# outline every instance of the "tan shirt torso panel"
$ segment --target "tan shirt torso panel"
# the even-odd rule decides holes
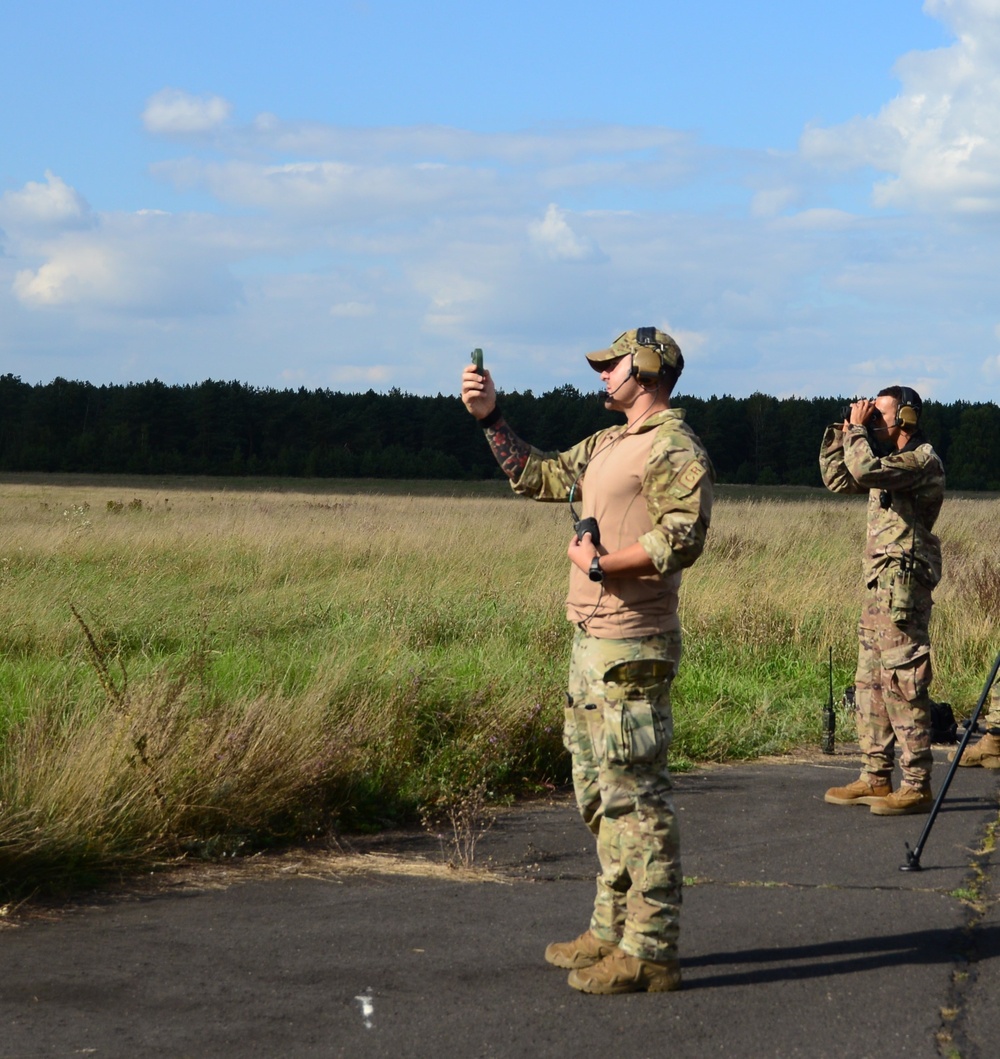
[[[680,629],[677,611],[681,572],[677,571],[665,577],[657,573],[639,577],[616,578],[608,575],[602,584],[591,581],[586,573],[573,566],[570,572],[566,617],[574,623],[585,622],[587,632],[595,637],[625,639]],[[624,429],[594,454],[581,480],[583,517],[595,517],[598,523],[603,548],[612,553],[634,544],[653,527],[642,491],[644,473],[657,433],[654,429],[631,435]]]

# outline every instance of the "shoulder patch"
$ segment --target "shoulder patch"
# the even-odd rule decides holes
[[[685,489],[690,491],[694,489],[705,474],[707,469],[703,463],[697,458],[693,458],[686,463],[677,476],[677,483]]]

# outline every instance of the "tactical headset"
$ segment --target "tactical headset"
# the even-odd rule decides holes
[[[665,374],[667,366],[660,354],[667,351],[667,347],[656,339],[656,327],[641,327],[636,329],[636,343],[640,348],[632,354],[630,375],[645,387],[654,387]]]
[[[900,396],[893,425],[902,428],[908,432],[912,432],[916,428],[922,408],[922,402],[920,397],[912,388],[905,386],[899,386]]]

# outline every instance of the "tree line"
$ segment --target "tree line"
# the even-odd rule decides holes
[[[417,396],[398,391],[347,394],[328,390],[255,388],[238,382],[207,381],[185,385],[167,385],[159,381],[101,386],[61,378],[33,386],[8,373],[0,377],[0,471],[307,477],[446,479],[484,479],[501,475],[476,425],[455,395]],[[838,417],[846,398],[776,398],[758,392],[746,397],[677,395],[673,401],[705,443],[723,483],[820,485],[817,456],[823,428]],[[925,403],[922,427],[945,463],[950,489],[1000,491],[1000,409],[995,402]],[[499,394],[507,421],[527,440],[542,449],[562,449],[600,428],[622,421],[604,409],[598,396],[567,385],[537,396],[531,390]]]

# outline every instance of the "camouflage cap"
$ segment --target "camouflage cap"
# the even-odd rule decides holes
[[[683,368],[684,361],[680,348],[674,339],[667,333],[651,327],[631,329],[619,335],[608,348],[586,354],[587,360],[596,371],[602,371],[607,363],[620,357],[633,355],[641,349],[651,349],[658,354],[662,363],[679,371]]]

